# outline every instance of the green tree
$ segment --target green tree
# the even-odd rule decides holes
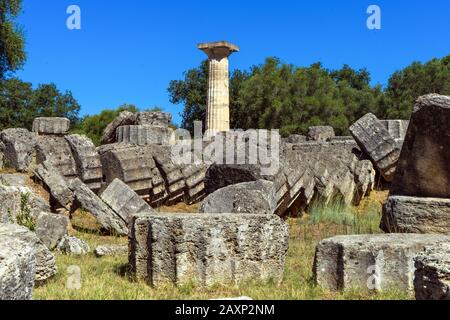
[[[431,93],[437,93],[445,95],[450,95],[450,55],[441,59],[434,59],[424,64],[419,62],[415,62],[403,70],[395,72],[391,77],[386,92],[389,106],[383,111],[383,116],[387,118],[396,118],[407,119],[410,117],[414,103],[419,96]]]
[[[34,118],[39,117],[66,117],[70,119],[73,125],[77,124],[80,106],[70,92],[61,93],[54,84],[40,85],[37,89],[33,90],[31,83],[24,82],[16,78],[7,79],[0,82],[0,129],[19,127],[31,129]]]
[[[22,67],[26,58],[25,47],[24,33],[21,27],[17,24],[15,20],[22,10],[22,0],[0,0],[0,80],[5,78],[5,77],[9,72],[13,72]]]

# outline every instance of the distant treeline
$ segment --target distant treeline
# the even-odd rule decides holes
[[[434,59],[424,64],[415,62],[406,68],[392,74],[385,89],[381,85],[372,86],[369,72],[365,69],[355,70],[346,65],[339,70],[327,70],[319,63],[306,67],[297,67],[290,64],[282,63],[278,58],[268,58],[263,65],[254,66],[248,71],[235,70],[231,76],[230,91],[231,126],[239,129],[260,128],[279,128],[283,135],[294,134],[305,134],[310,126],[321,125],[332,125],[338,134],[346,134],[350,125],[368,112],[372,112],[382,119],[409,119],[415,100],[421,95],[431,93],[450,94],[450,55],[442,59]],[[205,60],[199,67],[185,72],[183,80],[172,81],[168,88],[172,103],[183,104],[182,127],[192,129],[194,121],[205,119],[205,108],[206,104],[208,64]]]
[[[338,134],[345,135],[350,125],[368,112],[376,114],[379,118],[392,119],[409,119],[415,100],[421,95],[429,93],[437,93],[450,95],[450,55],[442,59],[434,59],[424,64],[416,62],[391,76],[386,88],[370,85],[370,74],[366,69],[355,70],[346,65],[339,70],[327,70],[319,63],[306,67],[296,67],[289,64],[281,63],[277,58],[268,58],[263,65],[254,66],[248,71],[235,70],[231,76],[230,94],[231,124],[233,128],[247,129],[252,128],[279,128],[283,135],[294,134],[305,134],[310,126],[321,125],[332,125]],[[54,84],[40,85],[34,90],[31,83],[24,82],[16,78],[0,79],[0,130],[11,127],[22,127],[31,129],[33,118],[43,116],[57,116],[70,118],[74,132],[86,134],[98,145],[104,128],[123,110],[134,112],[139,110],[135,105],[126,104],[114,109],[106,109],[96,115],[79,117],[80,106],[70,91],[60,92]],[[192,129],[194,120],[205,120],[205,108],[206,104],[208,64],[204,61],[198,68],[185,72],[183,80],[171,81],[168,89],[172,103],[184,103],[184,110],[182,114],[182,128]],[[161,110],[157,107],[147,110]]]

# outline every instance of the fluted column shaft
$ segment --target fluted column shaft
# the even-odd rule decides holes
[[[226,132],[230,130],[229,94],[229,66],[228,57],[218,58],[209,58],[208,97],[207,102],[206,129],[215,132]]]

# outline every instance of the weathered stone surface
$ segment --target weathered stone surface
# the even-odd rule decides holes
[[[13,168],[20,172],[26,172],[33,162],[35,154],[36,138],[36,134],[30,132],[26,129],[5,129],[0,134],[0,140],[2,141],[3,165],[8,168]]]
[[[182,284],[193,282],[203,285],[212,285],[216,283],[237,283],[248,280],[260,280],[265,281],[272,279],[278,282],[282,281],[289,234],[287,224],[275,215],[245,215],[227,214],[219,215],[185,214],[151,215],[140,214],[133,217],[129,238],[129,246],[130,250],[129,261],[133,271],[138,279],[144,279],[154,287],[166,283]]]
[[[152,126],[146,125],[129,125],[117,128],[116,133],[116,141],[119,143],[128,143],[142,146],[145,145],[157,144],[160,145],[169,145],[172,139],[173,129],[165,127]]]
[[[21,240],[6,236],[0,236],[0,301],[9,300],[31,300],[33,296],[33,289],[35,280],[36,266],[36,251],[34,247]]]
[[[35,233],[22,226],[11,224],[0,224],[0,237],[11,237],[20,240],[33,247],[36,253],[36,272],[35,281],[39,283],[44,281],[54,276],[57,272],[56,262],[54,255],[50,251],[40,240]]]
[[[156,213],[142,198],[123,182],[119,179],[115,179],[107,188],[101,195],[101,199],[107,204],[125,221],[129,221],[129,220],[133,214],[142,213],[144,212],[149,213]]]
[[[387,182],[391,182],[393,180],[402,145],[395,141],[383,124],[379,121],[375,115],[369,113],[355,123],[350,127],[350,131],[358,144],[361,148],[373,162],[374,166],[378,169]]]
[[[119,179],[125,183],[139,195],[149,195],[153,188],[154,178],[158,178],[156,174],[160,171],[155,171],[156,165],[151,152],[145,147],[132,146],[124,144],[118,144],[116,145],[110,145],[109,147],[98,149],[100,154],[106,185],[112,183],[115,179]],[[162,178],[158,180],[158,185],[165,182]]]
[[[405,138],[408,128],[409,124],[409,120],[380,120],[380,121],[385,127],[388,131],[392,138],[393,138],[402,142]]]
[[[145,126],[162,127],[168,127],[172,119],[172,115],[169,113],[162,112],[158,111],[154,111],[152,112],[140,112],[133,115],[132,120],[132,124],[140,126],[141,125]]]
[[[439,235],[395,234],[380,234],[376,235],[363,235],[339,236],[324,240],[317,245],[313,271],[316,283],[323,288],[334,291],[358,289],[383,290],[395,288],[412,292],[414,287],[414,259],[426,246],[449,242],[450,237]]]
[[[67,210],[70,211],[72,207],[74,199],[74,195],[64,178],[52,164],[49,160],[48,160],[35,167],[34,172],[35,176],[45,184],[49,190],[54,201]]]
[[[0,184],[6,186],[25,186],[28,177],[24,174],[0,174]]]
[[[220,189],[210,195],[204,200],[200,209],[200,213],[206,213],[210,214],[217,213],[236,213],[240,214],[244,213],[251,214],[274,214],[277,203],[274,184],[272,182],[264,180],[256,180],[258,181],[236,184]]]
[[[57,250],[67,255],[81,256],[86,254],[90,252],[90,248],[88,244],[84,241],[75,237],[66,235],[62,239],[58,245]]]
[[[292,144],[305,143],[307,141],[307,137],[302,135],[290,135],[289,137],[285,139],[285,142],[288,143]]]
[[[94,254],[99,258],[106,256],[111,256],[124,255],[128,254],[128,246],[126,245],[103,245],[101,246],[97,246],[95,250],[94,249]]]
[[[99,154],[97,153],[96,148],[92,141],[88,137],[81,135],[69,135],[64,137],[71,147],[73,156],[77,166],[78,177],[93,190],[100,190],[103,176],[102,173],[102,166]]]
[[[69,224],[69,220],[66,216],[50,213],[43,212],[37,217],[36,222],[36,226],[35,231],[36,235],[48,249],[52,250],[55,249],[64,236],[67,235],[67,232]]]
[[[381,224],[381,228],[386,232],[393,233],[420,233],[445,234],[450,235],[450,199],[412,197],[398,196],[390,196],[384,205],[383,210],[383,216]]]
[[[78,174],[77,169],[77,165],[74,158],[72,154],[71,148],[65,137],[59,136],[39,136],[37,139],[36,153],[37,163],[40,164],[46,161],[50,161],[60,174],[67,178],[75,178]]]
[[[33,124],[32,131],[39,134],[60,135],[67,134],[70,128],[70,120],[66,118],[50,117],[45,117],[39,118],[34,119]]]
[[[310,127],[308,133],[307,139],[308,141],[327,142],[331,140],[331,139],[335,137],[335,133],[333,127],[327,126],[317,126],[313,127]]]
[[[118,117],[113,120],[105,129],[103,133],[101,143],[104,144],[110,144],[115,142],[116,136],[116,129],[121,126],[133,124],[133,120],[134,114],[130,112],[126,111],[124,111],[120,113]]]
[[[417,300],[450,300],[450,246],[447,242],[442,244],[431,246],[427,246],[424,251],[415,259],[415,266],[416,268],[414,284],[415,290],[415,295]]]
[[[126,225],[126,221],[124,220],[117,214],[105,203],[79,179],[77,178],[72,180],[69,186],[75,196],[81,207],[93,215],[104,229],[109,232],[116,233],[120,235],[125,235],[128,233],[128,229]]]
[[[322,143],[316,142],[311,142],[296,144],[284,144],[280,156],[280,171],[272,176],[262,176],[260,165],[213,164],[207,170],[205,180],[205,186],[207,194],[211,194],[217,190],[233,184],[254,181],[262,179],[274,182],[277,202],[276,215],[299,215],[310,203],[314,199],[319,199],[326,203],[333,201],[342,201],[346,204],[358,204],[362,198],[370,194],[374,186],[375,180],[375,172],[370,161],[363,159],[355,141],[338,141]]]
[[[396,195],[420,197],[443,198],[450,198],[450,125],[450,97],[433,94],[421,97],[417,100],[403,147],[399,162],[397,166],[397,173],[391,188],[391,194]]]
[[[17,215],[28,215],[31,217],[35,218],[43,211],[50,211],[50,206],[40,197],[34,193],[30,188],[26,187],[4,186],[0,186],[0,223],[17,223]]]

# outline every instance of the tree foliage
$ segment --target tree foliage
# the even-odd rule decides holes
[[[39,117],[67,117],[74,125],[79,121],[78,116],[80,106],[69,90],[64,93],[60,92],[54,84],[48,84],[40,85],[34,90],[31,83],[24,82],[16,78],[9,79],[0,81],[0,130],[13,127],[19,127],[31,129],[34,118]]]
[[[410,66],[393,74],[386,89],[379,85],[372,86],[370,74],[366,69],[356,70],[347,65],[338,70],[327,70],[319,62],[307,67],[299,67],[283,63],[278,58],[267,58],[264,64],[254,66],[248,71],[234,70],[230,80],[230,100],[231,124],[233,128],[247,129],[252,128],[278,128],[284,136],[295,133],[305,134],[310,126],[321,125],[332,125],[338,134],[347,134],[350,125],[367,113],[371,112],[382,118],[391,118],[408,119],[415,101],[420,95],[431,93],[450,94],[450,56],[442,59],[434,59],[425,64],[415,62]],[[184,79],[171,82],[168,89],[172,103],[183,103],[184,107],[182,127],[192,130],[194,120],[204,120],[207,89],[208,64],[205,60],[198,68],[184,72]]]
[[[17,24],[15,20],[22,10],[22,0],[0,0],[0,80],[5,78],[5,77],[9,72],[13,72],[19,69],[23,64],[26,58],[25,47],[24,33],[21,27]]]

